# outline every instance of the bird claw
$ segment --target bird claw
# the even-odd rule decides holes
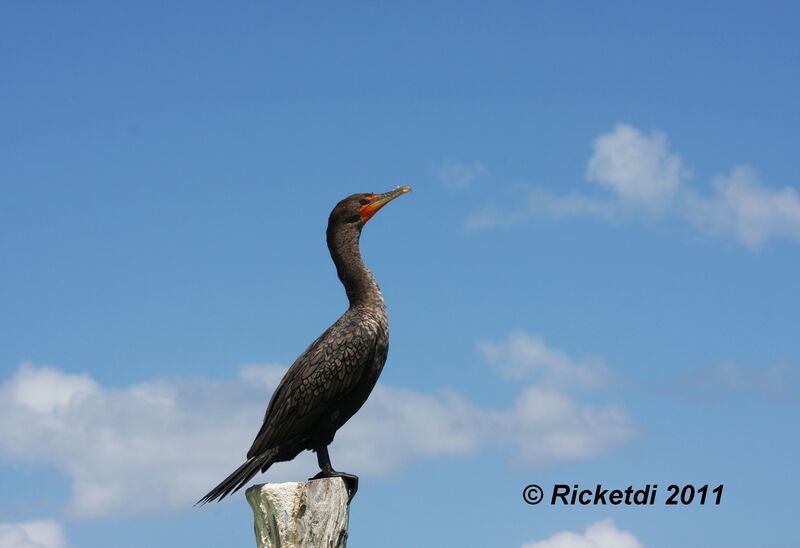
[[[348,505],[351,501],[358,490],[359,479],[356,475],[332,470],[330,471],[321,471],[313,477],[308,479],[311,481],[319,479],[338,477],[344,481],[348,494]]]

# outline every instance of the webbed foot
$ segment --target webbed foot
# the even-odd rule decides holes
[[[356,493],[358,489],[359,478],[355,475],[336,471],[332,469],[321,471],[313,477],[308,479],[312,480],[336,477],[339,477],[343,479],[346,488],[348,492],[348,505]]]

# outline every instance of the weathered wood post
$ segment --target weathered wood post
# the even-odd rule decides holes
[[[344,482],[341,478],[327,478],[299,483],[294,482],[255,485],[246,490],[246,497],[254,513],[255,531],[258,548],[345,548],[347,539],[349,514],[348,495]]]

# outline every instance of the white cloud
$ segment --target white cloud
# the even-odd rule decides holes
[[[525,199],[517,200],[514,206],[506,209],[491,205],[468,216],[465,222],[466,228],[478,229],[519,223],[534,219],[558,219],[577,217],[616,220],[635,218],[645,220],[671,218],[685,221],[707,235],[735,239],[754,250],[772,238],[800,240],[800,195],[792,186],[778,189],[763,186],[753,168],[744,165],[734,167],[729,175],[713,177],[708,192],[701,192],[688,186],[688,173],[679,155],[671,151],[665,134],[654,130],[648,135],[629,125],[619,124],[611,132],[600,135],[595,141],[592,155],[587,164],[587,180],[601,184],[608,192],[605,196],[597,197],[575,192],[563,195],[555,195],[538,188],[528,188]]]
[[[66,377],[56,370],[51,368],[42,368],[36,369],[28,365],[23,365],[16,377],[16,381],[13,386],[10,395],[17,404],[38,413],[47,413],[68,407],[71,403],[79,401],[96,392],[98,388],[95,382],[86,375],[73,375]]]
[[[0,548],[67,548],[68,544],[63,529],[59,523],[51,520],[38,520],[14,523],[0,523]]]
[[[763,368],[745,367],[732,363],[721,363],[714,366],[695,370],[688,372],[676,380],[673,387],[682,393],[689,394],[695,393],[706,399],[710,396],[715,397],[733,396],[739,400],[743,395],[761,397],[773,400],[796,400],[800,395],[800,368],[791,364],[778,364]]]
[[[800,197],[795,189],[787,187],[779,190],[767,188],[760,183],[757,173],[750,166],[735,166],[729,175],[715,177],[713,181],[714,192],[708,196],[702,196],[690,193],[686,195],[684,214],[690,222],[710,234],[723,236],[729,234],[734,236],[750,248],[756,248],[769,239],[779,237],[796,240],[800,240]]]
[[[452,392],[431,395],[378,384],[364,407],[338,434],[334,443],[335,457],[345,463],[341,468],[357,470],[369,475],[382,475],[392,473],[411,461],[426,457],[459,456],[474,454],[487,443],[487,410]]]
[[[574,359],[562,351],[548,346],[541,335],[531,335],[520,330],[511,333],[505,342],[484,341],[478,346],[488,362],[499,369],[504,376],[519,380],[534,374],[542,383],[570,387],[593,387],[603,383],[608,373],[606,366],[599,360],[586,360],[582,362]]]
[[[600,218],[608,220],[618,217],[621,208],[619,204],[611,200],[594,198],[578,193],[574,193],[563,195],[556,195],[538,188],[523,189],[518,200],[520,204],[515,210],[505,210],[493,205],[488,206],[468,216],[465,222],[465,229],[481,229],[521,223],[533,218],[540,218],[554,220],[576,217]]]
[[[484,166],[479,163],[465,163],[447,160],[438,168],[437,173],[444,186],[452,191],[462,191],[468,188],[472,183],[476,179],[483,175],[487,172]]]
[[[258,429],[268,397],[284,370],[281,366],[246,366],[237,379],[167,378],[121,388],[102,387],[86,375],[70,374],[51,367],[24,365],[0,386],[0,458],[51,465],[62,472],[72,482],[69,510],[76,517],[89,518],[174,509],[190,506],[238,465]],[[422,458],[471,455],[490,445],[512,447],[516,464],[535,465],[591,457],[630,440],[635,431],[627,412],[612,405],[585,405],[553,388],[528,386],[511,406],[500,409],[478,405],[455,393],[425,394],[379,384],[363,409],[339,433],[330,451],[336,468],[368,476],[391,474],[409,463]],[[314,458],[308,451],[290,463],[279,463],[257,481],[299,480],[317,472]],[[35,399],[18,399],[21,392],[37,394]],[[64,397],[64,386],[72,386],[74,395]]]
[[[607,519],[589,525],[584,533],[564,532],[557,533],[545,540],[528,542],[522,545],[522,548],[643,548],[643,546],[630,532],[621,530],[616,527],[611,519]]]
[[[582,404],[558,390],[531,385],[525,388],[510,407],[499,409],[480,406],[452,392],[430,395],[379,385],[361,412],[337,434],[336,453],[348,466],[372,475],[389,473],[406,463],[424,457],[458,456],[469,455],[489,446],[506,446],[514,449],[513,462],[520,466],[534,466],[579,460],[595,456],[629,441],[635,433],[635,428],[627,412],[614,405],[599,406]]]
[[[655,208],[662,207],[668,203],[679,187],[686,174],[680,156],[670,151],[666,134],[653,130],[648,137],[635,128],[625,124],[618,124],[612,132],[601,135],[594,140],[593,154],[588,163],[587,170],[587,179],[591,182],[597,182],[613,191],[620,199]]]
[[[225,381],[197,378],[163,379],[122,388],[100,387],[84,375],[69,374],[54,368],[24,365],[0,387],[0,457],[49,464],[64,473],[71,481],[72,489],[69,510],[76,517],[93,517],[182,507],[195,501],[238,460],[229,447],[241,447],[242,457],[257,428],[269,391],[257,383],[234,380]],[[32,407],[17,397],[22,387],[37,394],[37,402],[60,401],[59,405]],[[93,389],[64,403],[62,386],[78,385],[95,384]]]
[[[582,404],[558,390],[545,388],[533,385],[524,389],[512,408],[495,414],[487,424],[491,431],[489,438],[498,442],[516,446],[517,450],[514,460],[517,464],[526,466],[548,464],[578,460],[601,454],[613,447],[621,445],[631,440],[635,433],[635,428],[626,410],[614,405],[599,406]]]

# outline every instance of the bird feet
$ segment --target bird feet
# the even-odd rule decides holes
[[[348,492],[348,505],[358,490],[358,484],[359,480],[358,476],[352,474],[336,471],[332,469],[328,470],[323,470],[310,479],[311,481],[319,479],[338,477],[342,478],[345,484],[345,486]]]

